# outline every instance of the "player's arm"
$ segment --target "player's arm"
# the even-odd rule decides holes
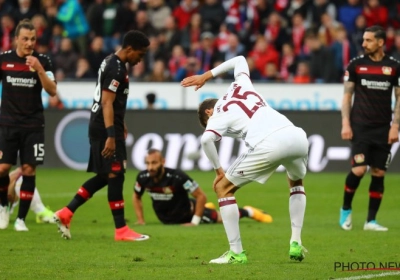
[[[355,87],[355,83],[351,81],[346,81],[344,84],[344,95],[343,95],[341,112],[342,118],[342,128],[341,133],[342,139],[347,140],[348,140],[352,139],[353,135],[351,127],[350,119],[350,115],[352,103],[352,99],[354,92]]]
[[[392,144],[399,141],[399,135],[398,137],[399,132],[400,120],[400,87],[395,87],[394,89],[395,95],[395,99],[394,116],[392,122],[391,128],[389,132],[389,136],[388,143]]]
[[[48,67],[42,65],[37,57],[31,55],[26,57],[26,64],[34,69],[37,73],[43,88],[50,96],[55,96],[57,93],[57,86],[55,82],[54,74],[50,71],[48,69],[44,69]]]
[[[113,156],[115,151],[115,135],[114,118],[114,114],[113,103],[116,97],[116,93],[108,90],[102,90],[102,96],[101,103],[103,114],[104,122],[108,137],[106,141],[105,146],[102,152],[102,157],[109,158]]]
[[[197,187],[191,194],[196,200],[196,206],[194,210],[194,214],[191,223],[197,225],[199,224],[203,215],[204,210],[205,206],[204,206],[207,200],[207,198],[203,190],[199,187]]]
[[[208,71],[201,75],[196,75],[188,77],[181,81],[181,85],[185,87],[194,86],[196,91],[203,86],[207,81],[219,75],[234,69],[234,75],[236,80],[240,75],[244,74],[249,78],[249,70],[248,65],[246,59],[242,56],[238,56],[224,62],[211,70]]]
[[[136,224],[143,225],[145,224],[144,216],[143,211],[143,206],[141,196],[141,194],[134,192],[132,199],[133,204],[137,219],[137,220]]]

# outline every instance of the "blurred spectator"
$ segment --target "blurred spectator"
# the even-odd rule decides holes
[[[265,66],[264,74],[265,72],[265,74],[263,78],[262,79],[263,81],[272,82],[280,82],[281,80],[278,69],[275,63],[271,62],[268,62]]]
[[[49,44],[51,35],[51,31],[45,18],[42,14],[37,14],[32,17],[32,23],[35,28],[36,32],[36,37],[38,41],[39,39],[42,43],[46,43]]]
[[[305,35],[306,27],[304,19],[301,13],[295,13],[292,18],[292,30],[291,35],[295,54],[298,55],[302,52],[304,35]]]
[[[400,27],[400,2],[398,1],[394,1],[390,0],[389,3],[388,7],[389,15],[389,25],[394,27],[395,29],[399,29]]]
[[[173,16],[176,20],[178,29],[183,30],[189,23],[192,15],[196,13],[197,13],[199,4],[198,1],[194,0],[181,0],[179,6],[178,6],[173,10],[172,14]]]
[[[98,36],[94,38],[93,39],[90,45],[90,51],[88,52],[87,59],[91,70],[94,74],[98,70],[101,64],[104,59],[108,54],[103,51],[103,38]]]
[[[364,50],[362,46],[363,40],[363,35],[366,27],[366,20],[363,14],[360,14],[356,19],[356,27],[354,32],[350,35],[352,44],[356,51],[356,55],[360,55],[364,53]]]
[[[24,19],[29,18],[27,19],[32,19],[33,16],[39,12],[33,7],[32,2],[31,0],[18,0],[18,7],[14,12],[14,18],[16,22],[18,22]]]
[[[221,25],[225,18],[226,14],[225,10],[222,5],[220,1],[216,0],[204,0],[204,4],[199,8],[199,14],[201,15],[202,25],[202,30],[205,31],[209,31],[213,33],[213,34],[217,34],[219,30],[219,26]]]
[[[222,52],[221,57],[222,55],[222,61],[226,61],[234,57],[241,55],[245,56],[245,51],[244,46],[240,43],[237,35],[232,33],[233,34],[229,34],[228,37],[227,44],[228,42],[228,47],[226,51]]]
[[[101,36],[102,34],[103,28],[102,22],[103,18],[102,16],[104,9],[104,0],[94,0],[89,6],[86,13],[86,17],[90,28],[89,34],[90,38],[92,38],[96,36]]]
[[[159,38],[156,36],[151,36],[149,37],[150,43],[150,45],[144,59],[145,65],[145,70],[147,73],[153,69],[156,60],[160,60],[167,61],[167,57],[165,57],[169,54],[165,52],[160,45]]]
[[[50,50],[49,45],[47,42],[40,39],[38,39],[35,46],[35,49],[38,53],[48,55],[46,56],[50,57],[51,61],[54,61],[53,56],[53,55]]]
[[[264,66],[269,62],[274,62],[277,67],[279,66],[279,62],[280,56],[273,46],[269,44],[265,38],[266,37],[260,36],[257,39],[253,49],[249,54],[249,56],[253,58],[255,62],[255,66],[260,72],[262,76],[265,76],[265,68]]]
[[[231,33],[227,28],[226,24],[224,23],[223,22],[220,26],[220,29],[215,41],[215,44],[219,52],[223,52],[227,50],[228,46],[228,38]]]
[[[102,27],[100,36],[104,37],[103,38],[103,50],[105,53],[109,53],[113,52],[120,43],[120,35],[118,31],[118,27],[120,24],[119,20],[117,16],[118,5],[112,0],[104,0],[103,7],[101,14],[96,16],[100,18],[101,22],[100,26]]]
[[[70,38],[63,38],[61,42],[61,45],[60,52],[54,55],[54,59],[55,65],[57,70],[61,70],[63,75],[64,75],[64,78],[74,78],[75,76],[76,68],[79,55],[75,51],[73,48],[72,42]]]
[[[181,35],[181,44],[187,54],[192,50],[192,47],[194,49],[198,48],[200,42],[201,30],[201,18],[200,14],[197,13],[192,15],[190,22],[190,24],[182,30]]]
[[[171,11],[170,7],[166,5],[164,0],[148,0],[147,3],[147,12],[149,20],[149,21],[154,28],[158,31],[159,31],[164,28],[165,22],[167,18],[171,15]]]
[[[252,57],[248,57],[246,58],[249,69],[250,76],[251,80],[256,81],[258,81],[262,79],[261,73],[255,66],[255,62],[253,58]]]
[[[4,15],[12,15],[14,14],[14,10],[13,7],[8,0],[0,0],[0,18]]]
[[[1,51],[2,52],[9,50],[13,48],[14,31],[15,25],[14,19],[10,15],[4,14],[1,18],[1,26],[0,33],[1,39],[0,43]]]
[[[156,94],[152,92],[151,92],[147,94],[146,95],[146,109],[151,110],[155,109],[156,98]]]
[[[282,53],[280,63],[280,77],[285,81],[290,81],[291,78],[295,72],[296,68],[296,56],[292,45],[288,43],[287,43],[283,45],[282,49]]]
[[[275,49],[279,51],[283,50],[282,49],[282,45],[287,42],[289,41],[288,35],[284,26],[281,16],[276,12],[272,12],[268,18],[268,22],[265,28],[264,35],[269,43],[270,44],[274,45]]]
[[[305,20],[307,17],[308,12],[310,4],[310,2],[306,0],[293,0],[289,1],[282,1],[290,4],[287,6],[285,14],[290,18],[296,13],[300,13]],[[312,25],[310,24],[312,23],[308,22],[308,27]]]
[[[323,14],[328,14],[332,19],[336,19],[336,7],[334,4],[327,0],[313,0],[309,10],[308,17],[311,24],[311,27],[315,28],[319,28],[322,23],[321,18]]]
[[[91,69],[89,63],[87,59],[83,57],[80,57],[77,62],[75,75],[74,78],[77,79],[92,79],[97,78],[97,77]]]
[[[52,33],[50,39],[50,43],[51,53],[54,54],[58,53],[60,51],[61,47],[61,41],[63,37],[62,35],[63,31],[63,29],[61,25],[57,24],[52,27]]]
[[[200,66],[200,62],[198,61],[196,57],[189,57],[186,62],[186,64],[185,66],[178,69],[175,79],[176,82],[180,82],[181,81],[185,78],[194,75],[199,75],[204,73],[201,68]]]
[[[347,0],[347,4],[340,6],[338,10],[338,19],[345,27],[348,33],[351,34],[355,31],[356,27],[356,19],[362,12],[363,8],[361,4],[360,5],[360,0]]]
[[[238,34],[240,41],[249,49],[251,45],[255,40],[254,34],[258,33],[260,26],[260,19],[257,10],[252,1],[240,0],[231,0],[232,4],[230,6],[227,11],[227,15],[225,21],[229,30],[237,34]]]
[[[339,25],[335,31],[336,37],[333,42],[331,46],[332,51],[334,56],[335,68],[337,72],[337,77],[343,77],[344,72],[351,59],[356,56],[356,51],[353,47],[348,38],[346,30],[343,25]]]
[[[321,17],[321,23],[322,23],[318,31],[320,41],[321,41],[323,45],[327,46],[331,45],[336,35],[335,33],[337,28],[339,25],[339,23],[327,13],[323,13]]]
[[[50,34],[53,27],[56,24],[57,20],[56,18],[57,14],[57,7],[55,1],[56,0],[41,0],[40,11],[43,16],[44,16],[47,23],[48,29],[51,31],[49,32]]]
[[[208,71],[208,70],[212,69],[213,65],[218,59],[220,56],[220,54],[214,45],[214,37],[212,33],[208,31],[201,33],[201,40],[199,48],[198,48],[192,52],[192,55],[195,56],[200,63],[201,70],[204,72]]]
[[[273,11],[275,11],[281,14],[282,15],[280,10],[276,9],[274,9],[273,4],[271,1],[267,0],[256,0],[255,2],[257,14],[257,16],[260,22],[259,21],[260,28],[266,25],[269,14]]]
[[[153,36],[156,34],[156,30],[155,29],[149,21],[148,18],[147,12],[143,10],[138,10],[136,14],[136,18],[135,25],[134,29],[138,30],[142,32],[148,36]]]
[[[121,39],[125,33],[133,29],[134,29],[135,23],[135,18],[137,9],[137,5],[134,1],[130,0],[122,0],[122,2],[118,8],[117,13],[117,25],[116,27]]]
[[[132,67],[131,72],[131,80],[134,81],[143,81],[146,75],[145,68],[145,64],[143,60],[139,62],[139,63]]]
[[[168,16],[165,20],[164,27],[161,31],[158,37],[159,37],[160,44],[163,46],[163,50],[166,51],[168,56],[170,55],[172,50],[175,45],[179,45],[181,40],[181,35],[179,30],[176,25],[176,23],[174,17],[170,16]]]
[[[310,75],[313,82],[320,83],[331,83],[338,82],[337,75],[334,64],[334,60],[332,52],[329,48],[324,46],[316,34],[311,32],[306,34],[305,39],[305,43],[307,47],[310,51],[309,61],[310,69]]]
[[[391,26],[387,28],[386,33],[385,50],[385,52],[390,51],[393,47],[395,39],[395,29]]]
[[[81,55],[85,56],[87,51],[86,38],[87,33],[88,35],[89,27],[83,9],[80,3],[76,0],[58,0],[59,5],[58,9],[57,18],[63,25],[64,33],[63,35],[71,39]]]
[[[168,63],[168,69],[172,78],[175,79],[177,72],[179,68],[185,67],[187,58],[183,49],[182,46],[178,45],[175,45],[172,51],[172,55]]]
[[[389,54],[395,58],[395,59],[400,61],[400,30],[397,30],[395,35],[395,39],[394,44],[392,48],[389,53]]]
[[[297,66],[296,73],[292,81],[292,82],[296,84],[300,84],[311,83],[312,81],[310,75],[310,71],[308,62],[302,61],[297,64]]]
[[[367,22],[367,26],[378,25],[382,26],[384,28],[388,27],[387,26],[389,17],[387,8],[385,6],[381,5],[380,4],[379,0],[366,0],[366,4],[364,5],[363,14],[365,17]]]
[[[165,62],[162,60],[156,60],[150,73],[145,77],[145,81],[150,82],[167,82],[172,81],[172,79],[165,65]]]

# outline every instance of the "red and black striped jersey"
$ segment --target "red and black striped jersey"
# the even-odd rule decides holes
[[[113,103],[115,134],[116,139],[124,139],[124,119],[129,91],[129,79],[126,66],[119,58],[116,54],[111,54],[103,60],[98,72],[98,79],[94,94],[94,99],[91,111],[91,115],[89,127],[89,137],[93,139],[107,139],[107,133],[104,122],[103,112],[101,104],[103,91],[108,91],[117,95]]]
[[[350,118],[351,123],[370,125],[376,125],[389,124],[392,119],[392,101],[393,87],[400,87],[400,63],[392,57],[385,55],[381,61],[374,61],[368,56],[363,55],[353,59],[349,64],[345,73],[344,81],[355,82],[354,98]]]
[[[40,127],[44,127],[44,120],[42,98],[42,92],[43,88],[37,72],[26,64],[26,58],[18,56],[15,50],[0,53],[0,74],[2,81],[1,111],[0,114],[0,125],[18,127],[35,128]],[[54,80],[53,68],[52,63],[49,57],[45,55],[33,52],[33,56],[37,57],[49,77]]]

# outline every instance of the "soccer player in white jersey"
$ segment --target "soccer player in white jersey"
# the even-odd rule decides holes
[[[306,205],[306,198],[303,184],[308,156],[308,142],[305,131],[297,127],[283,115],[270,107],[261,95],[256,92],[249,76],[249,69],[244,56],[238,56],[227,61],[203,74],[187,77],[180,84],[185,87],[194,86],[196,91],[209,80],[233,69],[235,80],[229,87],[225,95],[219,99],[207,99],[200,104],[198,114],[201,125],[206,128],[201,140],[203,150],[213,165],[216,175],[213,186],[217,195],[224,226],[231,249],[218,258],[211,260],[210,263],[222,264],[235,263],[247,263],[246,253],[243,249],[240,235],[238,206],[234,195],[237,190],[246,184],[253,181],[264,183],[281,164],[286,168],[290,188],[289,208],[292,234],[290,241],[289,257],[294,260],[303,261],[306,249],[302,246],[301,233]],[[217,150],[214,142],[219,140],[224,136],[243,139],[248,149],[237,158],[225,173],[220,164]]]

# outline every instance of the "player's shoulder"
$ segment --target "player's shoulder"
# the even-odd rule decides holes
[[[41,62],[44,61],[51,63],[51,59],[50,56],[46,55],[47,54],[39,53],[35,52],[34,54]]]
[[[353,58],[349,61],[349,65],[352,65],[360,63],[364,63],[368,60],[366,56],[364,55],[360,55],[358,56],[357,56]]]
[[[387,61],[392,64],[398,67],[400,66],[400,61],[395,58],[392,56],[387,56]]]
[[[144,182],[150,178],[149,173],[148,174],[147,170],[142,170],[144,171],[140,171],[137,175],[137,179],[136,179],[139,183],[143,183]]]
[[[171,177],[177,179],[181,178],[185,178],[189,176],[186,173],[179,169],[174,169],[165,167],[165,173],[167,177]]]
[[[14,55],[15,51],[13,50],[7,50],[9,51],[0,52],[0,59],[2,60],[9,59]]]

